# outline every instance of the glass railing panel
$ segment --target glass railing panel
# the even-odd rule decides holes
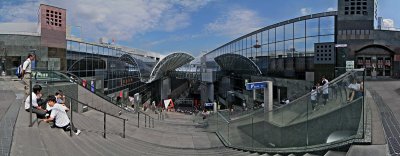
[[[214,115],[216,121],[217,127],[217,131],[220,136],[229,144],[230,144],[230,139],[231,135],[230,137],[229,126],[230,126],[228,121],[225,117],[218,113]]]
[[[254,121],[252,121],[252,117],[250,116],[251,117],[247,117],[231,121],[229,127],[229,129],[230,143],[235,146],[242,147],[252,147],[254,144],[254,137],[253,139],[254,133]]]
[[[218,120],[217,131],[222,137],[230,142],[235,148],[258,149],[303,149],[319,147],[326,147],[347,141],[351,139],[358,138],[362,139],[364,134],[364,119],[363,94],[364,70],[348,72],[331,81],[328,85],[316,88],[314,94],[309,93],[277,109],[267,112],[257,110],[236,116],[228,111],[220,111]],[[226,124],[229,124],[227,131]],[[226,121],[222,121],[223,117]]]
[[[287,106],[282,108],[279,115],[281,115],[282,119],[280,124],[270,125],[272,130],[268,130],[269,133],[275,134],[279,134],[281,139],[279,144],[275,145],[275,147],[301,147],[307,145],[307,124],[309,108],[308,102],[309,100],[309,96],[304,96],[301,98],[296,100],[291,103],[287,104]]]

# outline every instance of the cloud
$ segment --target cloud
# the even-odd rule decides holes
[[[303,14],[303,16],[311,14],[311,8],[302,8],[300,10],[302,16]]]
[[[332,7],[329,7],[326,11],[330,12],[331,11],[336,11],[336,9]]]
[[[36,2],[23,2],[15,4],[0,2],[0,6],[4,7],[0,8],[1,20],[9,22],[24,21],[37,21],[37,9],[40,3],[48,4],[67,9],[67,25],[73,25],[82,27],[83,34],[83,38],[87,38],[96,39],[105,36],[111,38],[115,38],[118,40],[128,40],[138,35],[142,35],[147,32],[156,31],[166,31],[168,32],[187,27],[191,24],[191,14],[211,2],[213,0],[118,0],[118,2],[109,0],[71,0],[65,1],[45,0],[41,0]]]
[[[31,22],[35,19],[37,22],[38,10],[37,8],[39,7],[40,3],[39,1],[35,2],[30,1],[26,2],[23,3],[19,5],[15,5],[12,3],[7,3],[7,1],[3,2],[0,2],[0,21],[3,22]]]
[[[394,20],[390,19],[383,19],[383,24],[382,22],[383,25],[381,26],[385,29],[392,30],[396,30],[394,22]]]
[[[249,33],[255,30],[260,28],[262,22],[262,18],[257,15],[257,13],[251,10],[246,9],[242,8],[237,8],[235,9],[229,10],[229,11],[218,18],[213,22],[206,25],[205,28],[206,31],[212,33],[226,36],[235,37]]]

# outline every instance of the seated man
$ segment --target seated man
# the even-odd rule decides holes
[[[41,93],[42,87],[39,85],[34,85],[32,89],[33,91],[31,95],[32,95],[32,112],[36,114],[38,118],[45,118],[46,112],[38,103],[38,99],[40,99],[42,94]],[[30,112],[30,95],[26,98],[25,103],[25,110],[28,112]]]
[[[43,119],[43,121],[48,122],[52,121],[54,122],[54,126],[58,128],[62,128],[65,131],[70,131],[70,130],[74,131],[76,135],[79,135],[81,131],[80,130],[75,128],[71,123],[70,120],[67,115],[66,110],[70,110],[68,108],[60,104],[56,104],[56,100],[55,96],[51,95],[50,95],[47,100],[46,100],[49,106],[52,107],[50,117],[47,119]]]

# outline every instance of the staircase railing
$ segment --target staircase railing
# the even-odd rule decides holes
[[[349,86],[356,84],[363,88],[365,73],[363,69],[350,71],[331,81],[328,86],[328,94],[323,94],[325,88],[319,88],[317,95],[309,93],[277,109],[268,112],[258,111],[232,119],[220,112],[210,117],[208,121],[210,129],[214,129],[226,146],[239,149],[257,152],[288,153],[302,153],[306,152],[319,151],[346,146],[353,144],[364,143],[365,134],[370,132],[365,129],[365,118],[366,114],[364,103],[364,90],[350,90]]]
[[[107,116],[110,116],[122,121],[123,124],[122,127],[121,137],[125,138],[126,121],[129,119],[122,118],[118,116],[108,113],[99,109],[100,108],[93,107],[74,98],[69,96],[70,95],[64,95],[65,97],[64,102],[68,104],[69,105],[65,105],[70,108],[69,112],[71,125],[73,126],[75,121],[74,116],[74,112],[78,112],[83,110],[79,110],[79,105],[82,105],[81,109],[82,108],[89,109],[102,113],[104,118],[103,119],[104,126],[103,131],[103,137],[106,138],[107,130],[107,125],[106,127],[107,120]],[[29,124],[30,128],[34,123],[35,121],[40,122],[36,120],[32,120],[33,116],[32,108],[32,86],[35,85],[39,85],[42,87],[46,87],[46,93],[50,95],[55,95],[50,93],[53,91],[58,91],[59,89],[60,88],[55,88],[52,84],[56,83],[65,82],[69,83],[69,79],[67,77],[63,77],[61,74],[57,79],[51,79],[53,80],[46,79],[34,78],[29,81],[31,81],[31,85],[30,89],[31,93],[30,98],[30,106]],[[70,132],[70,136],[72,137],[72,129]]]

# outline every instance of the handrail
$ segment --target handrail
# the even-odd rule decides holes
[[[290,151],[297,153],[319,150],[326,150],[353,143],[359,143],[366,142],[364,136],[369,132],[365,130],[364,103],[365,94],[360,96],[357,91],[350,91],[352,96],[349,100],[348,93],[349,93],[347,85],[355,79],[360,80],[361,76],[365,76],[365,69],[356,69],[345,73],[332,80],[329,84],[329,89],[333,89],[328,93],[329,103],[324,97],[317,99],[314,104],[309,93],[297,99],[291,103],[270,111],[266,112],[256,110],[249,115],[242,116],[234,120],[229,120],[228,116],[222,112],[217,112],[217,134],[226,146],[255,152],[263,152],[286,153]],[[315,127],[323,127],[324,125],[317,122],[325,122],[336,121],[335,116],[340,116],[340,121],[326,128],[326,134],[313,136],[312,134],[316,131]],[[329,142],[325,139],[336,133],[343,131],[352,131],[335,141]],[[272,126],[271,130],[262,129],[261,124],[266,124]],[[295,140],[286,140],[294,136],[300,136]],[[256,127],[261,128],[257,133],[253,132]],[[243,139],[237,139],[237,135],[243,135]],[[222,124],[223,129],[218,129],[218,124]],[[297,130],[290,130],[293,128],[300,128]],[[290,136],[283,136],[286,132]],[[313,126],[315,122],[319,126]],[[310,123],[312,126],[311,130],[309,127]],[[351,121],[346,120],[351,117]],[[234,132],[232,136],[229,132]],[[268,133],[260,136],[264,132]],[[251,143],[247,141],[251,138]],[[219,115],[222,119],[218,120]],[[239,131],[244,129],[248,131]],[[229,128],[233,126],[233,130]],[[273,135],[280,134],[277,136]]]
[[[78,100],[67,95],[64,95],[65,97],[70,98],[70,99],[75,101],[90,108],[95,110],[106,114],[107,115],[112,116],[119,119],[127,120],[129,119],[122,118],[115,115],[111,114],[107,112],[105,112],[97,108],[93,107]],[[45,87],[46,85],[51,87],[51,85],[46,84]],[[42,82],[40,81],[34,81],[37,82]]]
[[[224,120],[226,121],[224,122],[230,123],[230,121],[225,118],[220,112],[217,112],[218,115]]]
[[[147,117],[149,118],[148,123],[149,121],[149,125],[148,127],[150,128],[154,128],[154,118],[149,115],[148,114],[143,112],[144,111],[139,110],[138,113],[138,129],[140,126],[140,114],[146,115],[145,116],[145,127],[147,127]],[[151,127],[151,123],[152,121],[152,125]]]
[[[47,83],[50,82],[70,82],[72,81],[71,78],[66,74],[69,74],[73,76],[79,80],[77,83],[77,84],[81,86],[87,90],[88,90],[88,89],[82,86],[82,83],[83,79],[74,74],[70,72],[62,72],[51,70],[36,70],[37,73],[37,71],[41,72],[39,71],[48,72],[54,72],[61,75],[66,76],[67,79],[68,77],[68,80],[40,80],[38,81],[43,81]],[[94,92],[94,94],[103,99],[113,104],[114,105],[116,105],[112,99],[108,99],[106,98],[107,96],[97,93],[99,92]],[[124,109],[120,109],[123,110],[125,112],[130,112]],[[75,81],[73,81],[73,82],[77,82]]]
[[[348,71],[345,73],[332,80],[333,81],[329,82],[329,85],[336,85],[338,81],[342,80],[344,78],[353,74],[358,71],[363,71],[363,68],[359,69],[355,69],[350,71]],[[296,104],[296,102],[302,99],[306,98],[306,97],[311,95],[311,92],[308,92],[302,96],[292,101],[288,104],[283,105],[273,110],[269,111],[270,112],[285,108],[286,107],[292,106],[292,105]],[[263,112],[263,109],[259,109],[257,110],[252,111],[254,112],[249,113],[244,116],[240,117],[238,117],[234,120],[238,120],[247,118],[252,116],[257,113],[262,112]]]

